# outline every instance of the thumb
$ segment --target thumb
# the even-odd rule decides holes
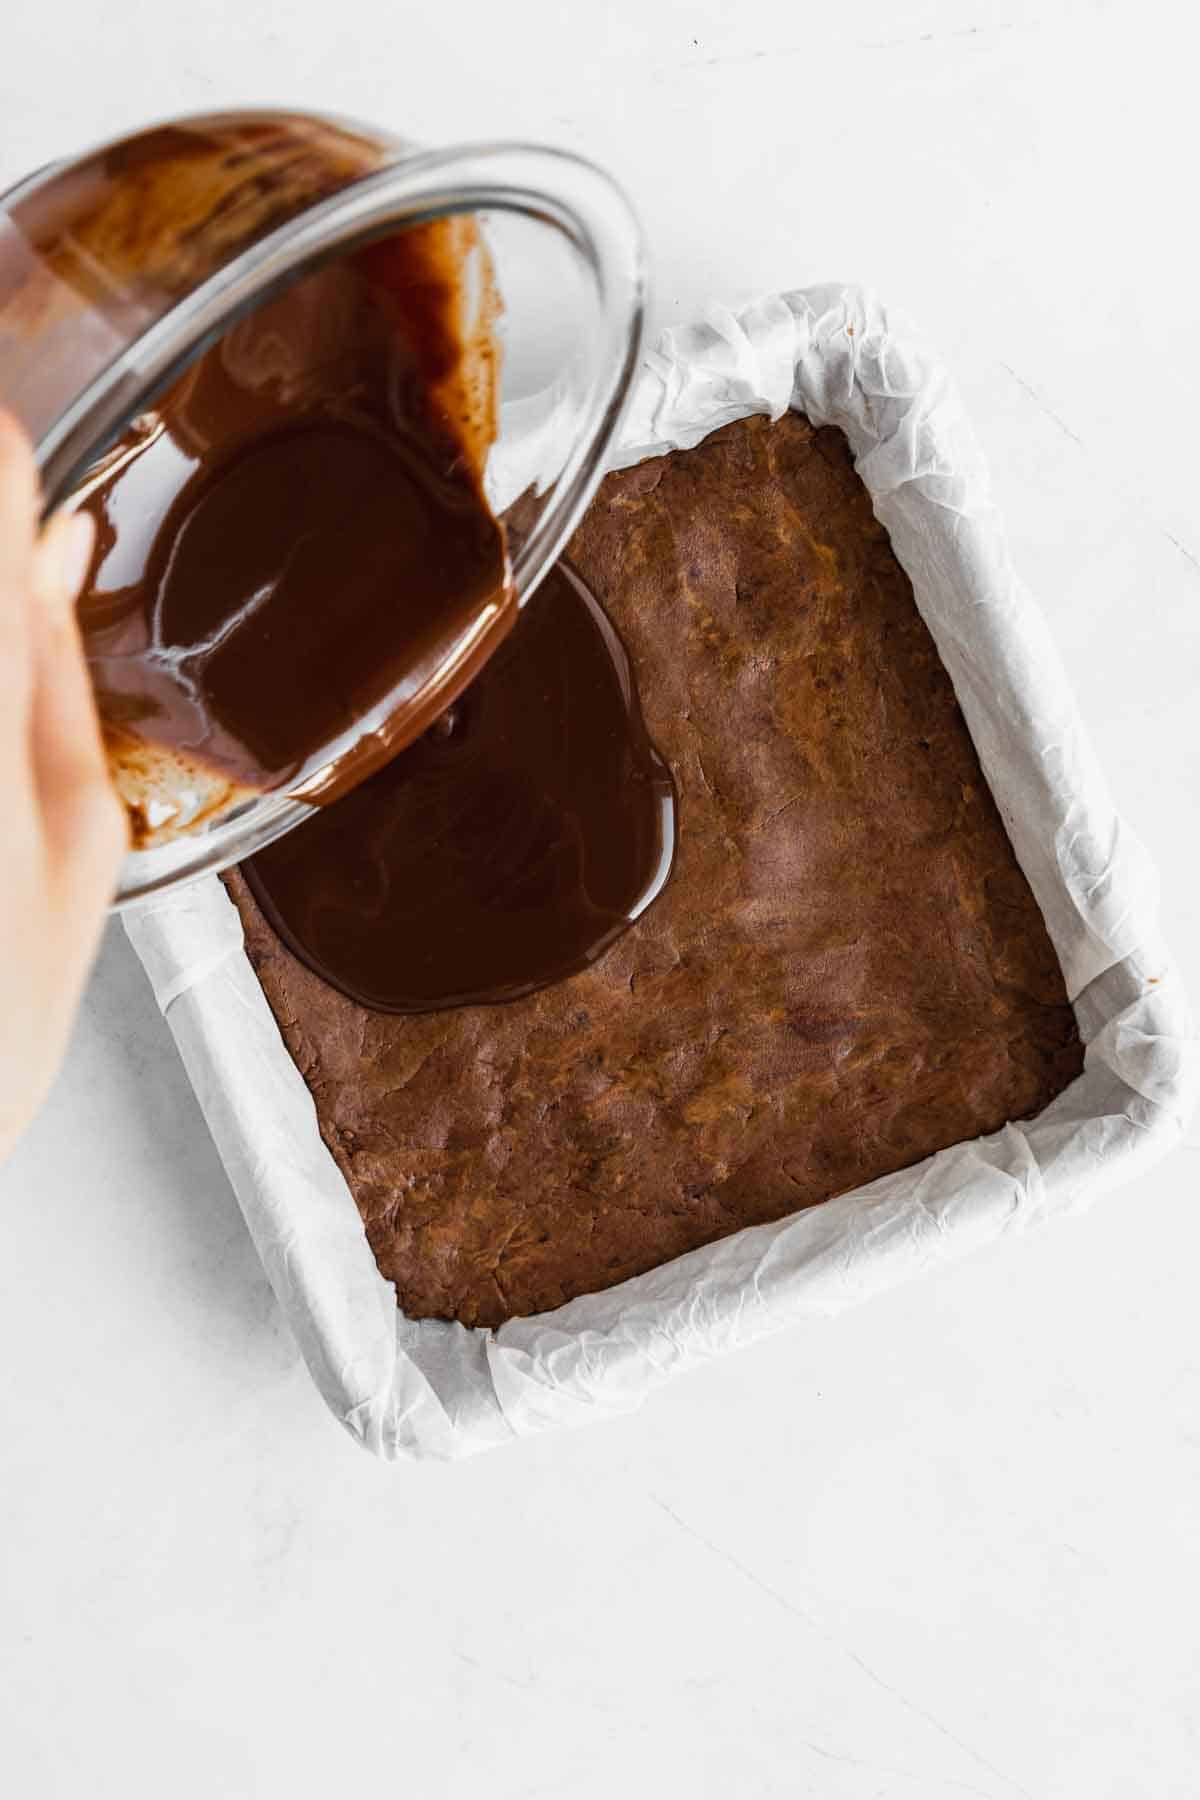
[[[90,565],[94,538],[92,522],[87,514],[57,514],[45,528],[36,548],[34,562],[34,692],[32,726],[32,761],[46,844],[53,861],[88,888],[92,879],[108,887],[125,843],[124,815],[109,782],[94,696],[72,607]]]
[[[58,511],[42,532],[35,552],[34,565],[34,584],[39,602],[55,624],[63,623],[75,604],[91,566],[95,542],[95,525],[90,515],[83,512],[70,513]]]

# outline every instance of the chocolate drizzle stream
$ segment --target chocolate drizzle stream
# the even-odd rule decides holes
[[[603,952],[660,891],[669,873],[675,838],[675,794],[670,772],[645,732],[628,655],[596,599],[575,573],[561,564],[538,591],[509,639],[448,713],[418,741],[360,787],[242,865],[256,898],[279,935],[322,978],[370,1008],[409,1013],[520,997],[586,966]]]
[[[201,795],[181,812],[186,827],[250,794],[286,787],[327,802],[424,730],[482,664],[516,617],[502,533],[482,494],[480,436],[467,381],[454,385],[466,352],[458,334],[462,220],[415,228],[310,276],[228,331],[95,467],[80,492],[97,525],[99,542],[80,616],[115,776],[126,798],[138,843],[156,835],[155,795],[169,810],[181,785]],[[355,743],[359,723],[394,692],[398,701],[382,730]],[[345,747],[331,772],[318,773],[339,739]]]

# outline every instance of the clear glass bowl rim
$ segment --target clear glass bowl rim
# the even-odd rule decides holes
[[[342,128],[394,149],[394,158],[301,212],[219,267],[128,344],[78,395],[36,445],[47,510],[52,509],[128,423],[241,317],[314,268],[399,229],[452,213],[514,212],[556,229],[574,246],[597,289],[600,319],[595,371],[572,447],[553,484],[552,498],[513,555],[512,575],[519,606],[525,604],[564,547],[604,472],[605,459],[620,423],[643,346],[647,297],[646,254],[640,228],[622,189],[603,170],[572,152],[520,141],[497,140],[417,150],[371,127],[321,114],[254,110],[199,118],[301,119]],[[167,851],[131,853],[123,868],[114,910],[229,866],[311,816],[311,806],[282,793],[253,800],[244,816],[178,841],[180,867]],[[53,181],[75,158],[39,171],[2,198],[1,205]],[[372,717],[382,721],[391,707],[386,700]],[[144,856],[157,857],[157,870],[139,864]]]

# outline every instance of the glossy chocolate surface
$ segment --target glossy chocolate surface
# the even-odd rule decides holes
[[[645,732],[628,655],[598,602],[574,572],[560,564],[533,597],[509,640],[436,726],[368,781],[242,866],[254,894],[285,943],[324,979],[364,1004],[383,1011],[416,1011],[517,998],[579,969],[599,956],[660,891],[669,873],[675,837],[675,797],[670,772]]]

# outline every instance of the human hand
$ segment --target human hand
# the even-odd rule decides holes
[[[96,712],[73,607],[91,554],[93,527],[86,515],[58,515],[39,533],[38,475],[28,439],[12,417],[0,411],[0,837],[5,847],[0,872],[0,1159],[7,1153],[45,1096],[62,1057],[127,839],[124,813],[109,782]]]

